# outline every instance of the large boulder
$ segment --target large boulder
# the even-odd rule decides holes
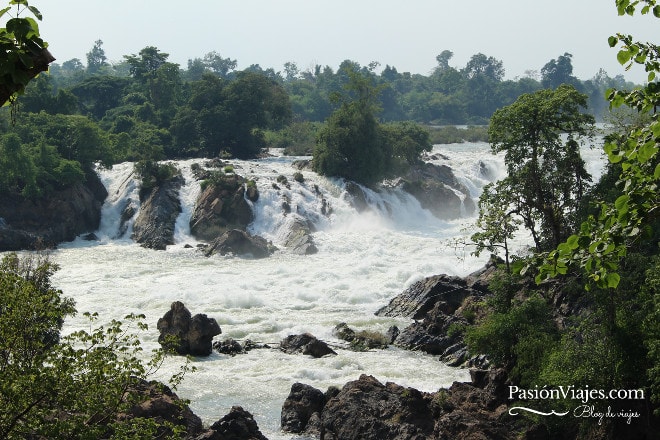
[[[422,319],[437,303],[441,303],[445,313],[451,314],[461,305],[465,298],[476,293],[468,284],[466,280],[462,278],[442,274],[428,277],[414,283],[403,292],[391,300],[389,304],[376,312],[376,316],[397,317],[405,317],[415,319]]]
[[[79,235],[97,230],[100,224],[102,204],[108,194],[95,172],[88,172],[84,183],[79,183],[64,189],[54,191],[46,197],[33,200],[8,192],[0,192],[0,251],[13,251],[27,249],[51,248],[62,242],[71,241]]]
[[[470,215],[475,212],[476,206],[467,187],[459,182],[450,167],[443,165],[438,165],[430,163],[423,163],[413,166],[403,180],[403,189],[417,198],[423,208],[427,209],[440,219],[454,219],[466,215]]]
[[[214,336],[221,334],[221,330],[216,320],[208,317],[204,314],[197,314],[193,317],[190,312],[181,301],[177,301],[171,304],[171,309],[161,318],[157,321],[157,328],[160,332],[159,343],[168,349],[171,349],[182,355],[207,356],[211,354],[212,350],[212,340]],[[174,336],[174,340],[169,339]]]
[[[168,387],[161,383],[153,381],[149,382],[139,379],[129,390],[137,398],[137,402],[125,413],[119,415],[118,422],[129,422],[136,418],[150,419],[157,423],[159,427],[156,438],[164,438],[174,434],[169,426],[183,428],[188,438],[201,434],[203,427],[201,419],[190,410],[189,406]]]
[[[363,375],[357,380],[349,382],[340,390],[330,389],[325,393],[303,384],[294,384],[289,395],[282,408],[282,429],[287,432],[317,437],[323,440],[377,439],[382,440],[406,440],[457,439],[464,440],[489,439],[502,440],[525,438],[526,433],[534,429],[521,424],[514,425],[514,419],[507,414],[506,373],[502,370],[470,372],[473,380],[469,383],[455,382],[450,388],[428,393],[391,383],[382,383],[372,376]]]
[[[177,218],[182,211],[179,192],[184,181],[182,176],[178,175],[150,189],[143,189],[140,193],[141,206],[137,217],[134,222],[132,238],[136,242],[147,248],[159,250],[165,250],[168,245],[174,244],[174,231]]]
[[[320,416],[326,401],[325,394],[319,390],[311,386],[300,383],[294,383],[291,388],[290,393],[283,405],[281,413],[281,429],[286,432],[296,433],[311,432],[320,428],[318,423],[314,427],[314,422],[320,421]]]
[[[289,226],[283,241],[284,246],[289,249],[292,253],[300,255],[309,255],[317,253],[318,249],[315,244],[311,233],[311,229],[308,223],[301,218],[296,216]]]
[[[264,258],[270,256],[276,249],[272,244],[262,237],[258,236],[253,236],[242,230],[233,229],[225,232],[214,240],[210,245],[206,247],[205,255],[210,256],[215,254],[226,255],[231,254],[241,256],[250,256],[253,258]]]
[[[305,355],[309,355],[315,358],[319,358],[330,354],[334,355],[338,354],[333,350],[324,342],[320,340],[308,333],[297,335],[290,335],[280,342],[280,349],[284,352],[290,354],[301,353]]]
[[[261,432],[251,413],[238,406],[233,406],[229,413],[213,424],[203,433],[195,438],[195,440],[268,440]]]
[[[248,224],[252,222],[254,218],[251,206],[246,199],[246,179],[234,174],[220,176],[205,187],[198,197],[190,222],[191,234],[198,239],[210,242],[229,230],[234,229],[245,230]],[[255,192],[257,187],[250,187],[251,196],[255,201],[259,194]]]

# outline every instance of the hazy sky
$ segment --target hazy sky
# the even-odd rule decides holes
[[[641,82],[645,76],[640,67],[627,72],[616,62],[616,50],[608,48],[607,37],[617,32],[632,34],[640,40],[657,42],[660,32],[660,20],[650,16],[618,17],[613,0],[474,0],[470,1],[420,0],[178,0],[32,0],[42,13],[41,33],[59,63],[76,58],[86,64],[86,54],[100,38],[109,61],[120,61],[124,55],[136,54],[145,46],[153,46],[170,55],[169,60],[186,68],[188,60],[216,50],[222,57],[237,60],[239,70],[254,64],[281,71],[285,62],[292,61],[303,71],[318,64],[336,69],[343,60],[349,59],[366,66],[372,61],[396,67],[398,71],[427,74],[436,66],[435,56],[447,49],[455,53],[450,66],[463,68],[473,54],[482,53],[503,61],[508,80],[523,75],[528,70],[540,71],[544,64],[569,51],[573,56],[574,75],[583,80],[592,78],[602,66],[611,77],[622,73],[630,80]]]

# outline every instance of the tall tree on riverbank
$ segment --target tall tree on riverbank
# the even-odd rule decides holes
[[[502,221],[513,215],[522,219],[524,227],[530,232],[539,251],[553,248],[573,232],[576,225],[576,212],[591,177],[586,170],[579,151],[581,138],[591,135],[594,117],[582,112],[586,109],[587,97],[568,85],[563,85],[554,90],[545,90],[523,95],[512,105],[497,110],[491,119],[489,137],[493,153],[504,152],[508,176],[497,184],[497,192],[484,192],[483,198],[498,198],[497,204],[482,199],[480,206],[497,206],[503,217]],[[480,222],[493,213],[489,210],[481,210]]]

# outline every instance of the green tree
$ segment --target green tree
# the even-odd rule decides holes
[[[0,261],[0,407],[0,436],[4,439],[47,438],[60,439],[133,438],[152,438],[170,432],[176,432],[177,428],[146,419],[120,419],[120,415],[143,400],[135,386],[158,370],[163,358],[163,351],[155,352],[151,360],[147,362],[140,361],[142,349],[136,335],[129,332],[123,322],[113,321],[106,327],[99,326],[88,331],[78,331],[61,338],[60,333],[64,320],[76,312],[73,302],[52,286],[50,279],[57,267],[47,260],[36,257],[19,258],[14,254],[8,254]],[[142,316],[130,315],[125,320],[142,331],[147,329]],[[173,385],[178,384],[186,368],[173,378]],[[95,315],[87,315],[94,323]]]
[[[541,70],[542,80],[542,85],[546,88],[556,88],[563,84],[570,84],[575,85],[579,82],[573,75],[572,54],[568,53],[565,53],[556,59],[553,59],[544,65]]]
[[[521,218],[525,227],[529,230],[539,251],[555,247],[575,230],[576,211],[590,178],[579,152],[580,142],[583,137],[590,135],[594,121],[593,116],[583,113],[587,98],[568,85],[563,85],[555,90],[545,90],[523,95],[515,103],[496,111],[491,119],[489,137],[493,153],[504,152],[508,176],[498,187],[502,194],[486,193],[485,197],[498,197],[503,207],[502,213],[506,216],[515,215]],[[489,201],[484,201],[483,205],[494,205]]]
[[[346,96],[336,98],[343,99],[341,107],[332,114],[319,134],[312,162],[313,169],[320,174],[341,177],[361,183],[375,183],[385,175],[391,159],[391,150],[382,142],[376,118],[378,90],[371,77],[362,74],[348,67],[345,72],[349,79]]]
[[[107,61],[107,57],[105,56],[105,52],[103,48],[102,49],[103,42],[101,39],[95,41],[94,45],[90,51],[86,54],[87,60],[87,74],[95,74],[100,72],[102,68],[109,65]]]

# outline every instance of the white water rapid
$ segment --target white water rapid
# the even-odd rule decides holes
[[[204,257],[195,247],[196,242],[189,234],[188,222],[199,187],[188,172],[191,161],[178,163],[187,181],[180,194],[184,208],[175,229],[176,243],[165,251],[146,250],[130,240],[130,225],[123,235],[119,230],[119,215],[130,198],[138,209],[137,187],[131,175],[132,164],[121,164],[100,174],[110,194],[103,211],[103,220],[94,243],[77,239],[53,252],[52,259],[62,267],[54,276],[53,283],[76,302],[79,315],[65,322],[66,332],[89,326],[82,317],[82,311],[99,312],[101,324],[131,313],[145,313],[150,329],[141,336],[146,353],[158,347],[156,323],[174,301],[181,300],[193,314],[203,313],[217,320],[223,331],[215,340],[226,338],[276,344],[288,335],[309,332],[334,346],[342,345],[330,332],[340,321],[353,328],[386,331],[392,324],[404,329],[409,320],[376,317],[373,313],[415,281],[434,274],[465,275],[483,266],[486,256],[479,259],[469,256],[470,250],[455,249],[453,238],[469,235],[474,217],[442,222],[420,207],[415,199],[398,190],[383,194],[367,192],[372,211],[358,214],[347,201],[342,182],[303,171],[304,183],[294,181],[293,158],[274,157],[253,161],[230,161],[238,174],[256,180],[261,197],[254,205],[255,220],[248,229],[278,245],[289,221],[296,212],[314,221],[317,231],[312,235],[320,252],[309,256],[295,255],[282,248],[269,258],[256,260],[234,257]],[[319,359],[301,355],[288,355],[274,349],[261,349],[233,357],[216,353],[207,358],[193,359],[197,372],[189,373],[176,393],[191,401],[191,408],[208,425],[228,413],[232,405],[240,405],[253,414],[262,432],[270,439],[291,439],[279,429],[280,411],[293,383],[300,381],[325,391],[331,385],[339,387],[363,374],[432,392],[469,377],[467,370],[446,367],[433,356],[392,348],[358,353],[337,348],[338,355]],[[504,175],[502,158],[490,154],[486,143],[436,146],[437,162],[448,164],[476,200],[485,184]],[[168,357],[157,378],[166,380],[182,362],[180,358]],[[277,190],[272,186],[279,174],[287,177],[291,187]],[[293,212],[285,216],[280,206],[286,196]],[[324,201],[332,210],[330,215],[323,215]]]

